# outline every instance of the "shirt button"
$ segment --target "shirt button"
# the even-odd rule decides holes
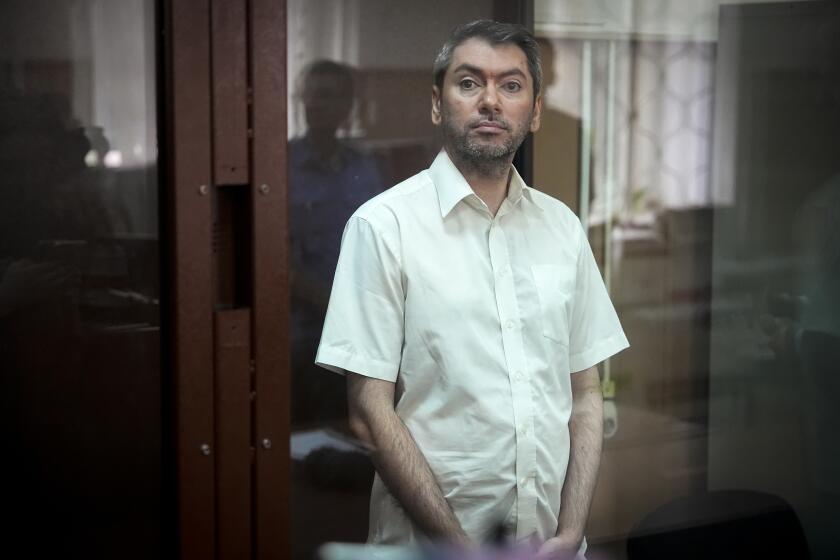
[[[506,267],[504,267],[500,270],[499,275],[501,277],[505,277],[508,273],[508,268]]]
[[[506,323],[506,327],[508,330],[512,330],[515,326],[515,321],[511,319],[508,319]]]
[[[522,427],[520,430],[520,435],[523,436],[527,436],[528,434],[528,427],[526,426],[527,427]]]
[[[523,381],[525,378],[524,373],[523,375],[522,371],[516,371],[515,374],[515,379],[518,381]]]

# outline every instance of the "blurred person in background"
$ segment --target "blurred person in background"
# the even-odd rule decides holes
[[[375,160],[338,136],[347,127],[354,105],[354,75],[350,66],[327,60],[317,60],[303,70],[298,87],[307,126],[305,135],[289,142],[290,212],[292,259],[292,310],[293,423],[346,419],[346,395],[343,383],[313,365],[313,360],[322,328],[332,280],[337,260],[344,223],[362,203],[384,189]]]

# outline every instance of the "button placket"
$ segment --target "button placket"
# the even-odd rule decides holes
[[[495,273],[494,284],[498,315],[501,326],[502,342],[511,382],[516,443],[516,456],[515,475],[517,482],[517,536],[521,538],[536,531],[536,497],[534,480],[536,448],[532,426],[533,422],[532,397],[527,375],[522,332],[518,327],[520,322],[514,279],[511,270],[504,231],[496,219],[491,224],[488,239],[490,256],[492,269]]]

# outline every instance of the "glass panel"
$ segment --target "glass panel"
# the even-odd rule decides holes
[[[536,29],[543,46],[546,90],[543,126],[535,138],[535,186],[565,201],[580,214],[632,347],[603,366],[607,437],[588,534],[591,558],[681,557],[690,549],[700,557],[717,557],[721,549],[738,556],[770,556],[835,558],[840,551],[837,508],[840,503],[840,454],[835,443],[839,409],[831,402],[837,393],[840,296],[837,280],[840,240],[840,12],[833,2],[700,2],[536,0]],[[695,533],[674,533],[674,526],[698,528]]]
[[[129,0],[117,3],[103,0],[6,0],[0,6],[0,159],[0,352],[3,439],[5,534],[32,557],[149,558],[162,557],[162,475],[157,147],[154,0]]]
[[[429,166],[439,148],[430,116],[433,59],[451,29],[461,22],[493,16],[493,1],[450,2],[439,0],[428,2],[351,1],[338,3],[294,0],[288,1],[289,157],[292,283],[292,354],[293,558],[311,558],[318,545],[328,541],[365,542],[367,534],[368,509],[373,470],[369,460],[348,438],[345,379],[313,365],[345,223],[358,206],[376,194]]]

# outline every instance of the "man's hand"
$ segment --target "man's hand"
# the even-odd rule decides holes
[[[384,484],[414,522],[428,537],[460,547],[469,546],[470,542],[453,511],[444,496],[424,456],[408,430],[394,410],[394,383],[348,372],[348,391],[349,419],[351,430],[369,448],[372,461]]]
[[[539,549],[534,560],[572,560],[576,558],[582,542],[582,537],[564,534],[560,534],[547,540]]]
[[[597,368],[594,366],[586,370],[572,374],[571,379],[573,402],[569,426],[570,444],[571,442],[569,465],[563,487],[560,512],[558,518],[558,530],[556,536],[546,542],[543,548],[560,554],[568,550],[571,555],[567,558],[574,558],[582,541],[592,499],[594,495],[601,455],[603,435],[603,401],[599,376]],[[561,555],[556,558],[566,558]]]

